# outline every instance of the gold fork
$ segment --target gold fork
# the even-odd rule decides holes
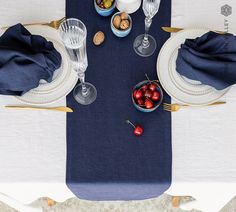
[[[165,111],[174,112],[178,111],[179,110],[184,107],[189,107],[190,105],[173,104],[164,103],[163,102],[163,107]],[[226,102],[217,102],[213,103],[206,106],[210,106],[219,105],[226,104]]]
[[[43,22],[35,23],[23,24],[24,26],[39,25],[45,25],[53,28],[58,29],[60,25],[65,19],[65,17],[62,18],[58,20],[54,20],[50,22]],[[9,28],[9,26],[4,26],[6,27],[2,27],[3,30]]]
[[[5,108],[14,109],[18,109],[33,110],[50,110],[64,112],[73,112],[73,110],[71,108],[62,106],[60,107],[43,107],[27,106],[5,106]]]

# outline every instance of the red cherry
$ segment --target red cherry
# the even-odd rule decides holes
[[[133,93],[133,97],[135,98],[137,91],[138,90],[134,90]]]
[[[144,130],[143,129],[140,125],[136,125],[136,126],[131,122],[128,120],[126,120],[127,123],[131,125],[134,129],[133,133],[135,134],[133,135],[140,136],[142,135]]]
[[[147,109],[151,109],[153,107],[153,103],[150,99],[146,99],[145,101],[145,105]]]
[[[148,88],[148,85],[146,84],[144,84],[141,88],[141,89],[144,93]]]
[[[146,90],[146,92],[144,94],[145,97],[150,98],[152,97],[152,93],[154,93],[150,90]]]
[[[134,135],[139,136],[141,136],[143,133],[143,128],[139,125],[137,125],[134,129]]]
[[[152,100],[155,101],[157,101],[159,99],[160,95],[160,93],[156,91],[154,91],[152,96]]]
[[[149,88],[151,91],[155,91],[157,87],[157,85],[153,83],[152,82],[149,86]]]
[[[142,91],[141,90],[137,90],[137,92],[135,94],[134,98],[137,99],[141,98],[143,95]]]
[[[143,106],[144,105],[144,101],[141,97],[139,100],[138,98],[136,102],[139,106]]]

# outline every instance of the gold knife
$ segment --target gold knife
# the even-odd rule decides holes
[[[169,27],[161,27],[163,31],[171,33],[175,33],[180,31],[184,29],[183,28]],[[219,34],[225,34],[225,32],[221,31],[213,31]]]
[[[5,108],[14,109],[18,109],[33,110],[49,110],[63,112],[73,112],[73,110],[71,108],[62,106],[60,107],[42,107],[26,106],[18,106],[8,105],[10,106],[5,106]]]

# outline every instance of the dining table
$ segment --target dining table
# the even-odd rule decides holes
[[[176,33],[171,34],[163,31],[161,26],[170,26],[191,29],[201,28],[236,33],[236,2],[232,0],[217,1],[213,0],[162,0],[158,14],[154,17],[150,32],[155,38],[157,42],[157,50],[151,57],[143,58],[134,53],[133,44],[135,37],[144,31],[144,16],[141,8],[131,15],[133,21],[132,32],[126,38],[117,38],[110,29],[110,17],[102,17],[95,11],[93,0],[54,0],[46,1],[16,0],[6,1],[0,0],[0,27],[13,25],[19,23],[49,22],[64,17],[81,19],[88,29],[87,44],[89,67],[86,73],[86,79],[95,85],[98,91],[97,101],[88,106],[81,106],[73,98],[72,92],[53,103],[49,106],[68,106],[74,109],[74,113],[65,113],[50,111],[13,110],[5,108],[6,105],[24,105],[22,101],[12,96],[0,95],[0,200],[20,211],[41,211],[41,208],[33,208],[27,205],[41,197],[49,197],[56,201],[62,202],[70,198],[75,197],[92,201],[141,200],[157,197],[164,193],[176,196],[192,196],[197,200],[182,206],[188,209],[194,208],[201,211],[212,212],[219,211],[236,193],[236,134],[235,130],[236,122],[235,110],[236,104],[236,88],[233,84],[227,93],[219,99],[227,104],[216,106],[190,107],[182,109],[174,113],[165,112],[161,105],[157,111],[147,114],[136,110],[131,101],[131,94],[133,86],[139,82],[145,80],[145,72],[151,79],[157,79],[157,59],[162,46],[171,37],[175,37]],[[145,129],[142,137],[136,138],[125,122],[127,118],[143,123]],[[93,35],[100,30],[105,31],[105,43],[98,47],[93,44]],[[164,102],[176,103],[175,99],[170,97],[164,90]]]

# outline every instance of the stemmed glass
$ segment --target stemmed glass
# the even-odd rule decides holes
[[[150,27],[152,23],[152,18],[155,16],[159,9],[160,4],[160,0],[143,0],[143,10],[146,17],[145,20],[145,34],[142,34],[137,37],[136,38],[133,45],[135,52],[139,55],[145,57],[151,56],[154,52],[156,48],[156,42],[154,37],[148,34],[149,32]]]
[[[86,48],[86,43],[87,31],[86,27],[83,22],[77,19],[71,18],[67,19],[60,24],[59,30],[60,36],[65,46],[70,58],[72,62],[73,68],[78,74],[81,83],[77,85],[74,89],[73,93],[75,100],[79,103],[83,105],[87,105],[90,104],[95,101],[95,100],[97,96],[97,91],[95,87],[91,84],[87,82],[85,82],[85,72],[88,66],[88,62]]]

